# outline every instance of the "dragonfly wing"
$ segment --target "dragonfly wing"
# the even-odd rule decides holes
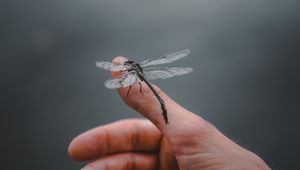
[[[162,64],[170,63],[174,61],[178,60],[186,56],[190,53],[190,50],[188,49],[183,49],[185,50],[181,50],[173,53],[167,54],[166,54],[163,56],[158,58],[150,59],[144,61],[139,64],[143,67],[151,65],[155,65]]]
[[[132,72],[129,72],[120,76],[108,79],[105,83],[105,86],[110,89],[114,89],[123,87],[127,87],[137,82],[138,78],[138,77],[135,71],[130,71]]]
[[[102,68],[106,70],[113,71],[122,71],[127,69],[125,65],[118,65],[111,62],[105,61],[97,61],[96,64],[97,67]]]
[[[148,79],[164,79],[185,74],[189,73],[194,70],[193,69],[189,67],[167,67],[163,68],[144,68],[143,72],[144,76]]]

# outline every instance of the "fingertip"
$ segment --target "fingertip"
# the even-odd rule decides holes
[[[111,61],[115,64],[122,64],[128,60],[128,59],[122,56],[117,56],[119,57],[116,57]],[[112,77],[116,77],[122,75],[120,74],[122,73],[118,72],[112,71],[114,72],[111,72]]]
[[[71,158],[77,161],[89,160],[97,156],[99,154],[95,151],[97,151],[97,148],[95,148],[95,145],[93,141],[88,138],[88,136],[83,136],[84,134],[78,136],[72,140],[68,147],[68,153]]]
[[[72,140],[68,147],[68,153],[71,158],[75,160],[79,161],[81,160],[79,154],[80,156],[80,150],[79,152],[78,147],[76,147],[78,142],[77,139],[78,138],[76,138]]]
[[[68,149],[68,155],[73,159],[77,160],[75,154],[76,156],[76,151],[74,149],[74,140],[76,139],[73,139],[69,145],[67,151]]]
[[[111,61],[115,64],[122,64],[126,61],[128,60],[128,59],[122,56],[118,56],[116,57]]]

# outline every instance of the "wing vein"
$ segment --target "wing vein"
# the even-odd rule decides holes
[[[186,49],[182,50],[172,53],[164,55],[158,58],[149,59],[144,61],[140,63],[142,67],[153,65],[163,64],[170,63],[174,61],[178,60],[187,56],[190,52],[190,50],[189,49]]]
[[[143,72],[144,76],[148,79],[164,79],[185,74],[189,73],[194,70],[193,69],[189,67],[167,67],[163,68],[145,68]]]

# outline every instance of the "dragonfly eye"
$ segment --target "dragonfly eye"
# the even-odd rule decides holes
[[[130,64],[135,63],[133,61],[129,60],[124,63],[126,63]]]

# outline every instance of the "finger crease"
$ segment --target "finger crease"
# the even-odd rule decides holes
[[[105,140],[106,146],[105,147],[105,151],[103,155],[109,154],[107,153],[109,152],[111,147],[110,144],[110,136],[107,130],[105,128],[104,130]],[[99,149],[100,151],[100,148]]]
[[[137,170],[136,166],[137,168],[136,163],[136,158],[134,154],[130,154],[130,159],[132,160],[128,162],[130,162],[130,169],[135,170]]]
[[[138,132],[139,131],[137,127],[139,126],[136,124],[136,121],[133,125],[133,132],[131,136],[131,150],[135,150],[136,149],[138,144],[139,144],[140,136]]]

